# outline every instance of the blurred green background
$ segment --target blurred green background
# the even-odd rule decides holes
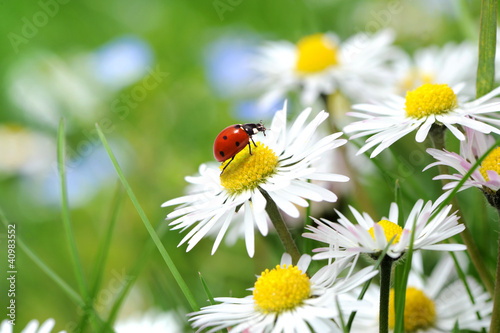
[[[72,222],[86,277],[90,278],[97,252],[110,219],[118,180],[95,132],[94,123],[100,124],[141,204],[154,225],[165,224],[164,218],[171,209],[160,209],[162,202],[184,194],[185,176],[195,174],[201,163],[213,161],[212,146],[214,137],[228,124],[271,118],[252,110],[251,101],[257,97],[232,89],[244,73],[239,72],[249,49],[261,41],[286,39],[295,42],[304,35],[316,32],[333,31],[343,39],[372,27],[393,27],[397,33],[397,44],[410,52],[419,47],[473,38],[478,22],[478,1],[391,1],[355,0],[267,1],[263,0],[169,1],[72,1],[43,0],[39,1],[0,1],[0,123],[0,206],[10,222],[16,224],[17,234],[40,258],[73,287],[77,288],[61,218],[60,192],[56,164],[56,138],[59,119],[64,116],[68,149],[68,183]],[[102,286],[96,300],[96,308],[105,318],[118,288],[137,259],[147,261],[119,317],[153,308],[189,312],[189,307],[155,248],[147,257],[140,257],[149,236],[129,199],[125,197],[120,208]],[[204,239],[189,253],[177,245],[184,235],[168,230],[161,239],[202,306],[208,304],[197,274],[201,272],[215,296],[245,296],[261,270],[278,264],[282,249],[274,236],[256,236],[256,257],[248,259],[243,240],[230,248],[223,244],[214,256],[209,255],[214,240]],[[81,314],[77,307],[18,247],[16,252],[17,278],[17,324],[22,328],[30,319],[56,318],[56,329],[71,329]],[[412,184],[403,180],[410,174],[416,177],[428,199],[436,199],[441,184],[430,180],[436,169],[420,176],[420,170],[431,160],[426,156],[413,162],[406,157],[407,171],[388,163],[388,170],[401,177],[410,192]],[[377,173],[365,181],[369,195],[383,214],[388,212],[388,202],[393,201],[393,186]],[[6,309],[6,232],[3,224],[0,228],[1,308]],[[485,206],[482,198],[475,192],[462,198],[476,203],[479,211]],[[357,204],[355,195],[342,197],[340,205]],[[397,15],[387,15],[387,8],[398,3],[402,6]],[[482,237],[491,237],[487,227],[474,232]],[[411,145],[413,138],[395,146]],[[296,103],[291,103],[295,112],[302,108]]]

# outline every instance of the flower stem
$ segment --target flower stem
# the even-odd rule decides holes
[[[393,259],[386,255],[382,260],[380,267],[380,292],[379,315],[379,333],[389,333],[389,306],[391,283],[391,275],[392,271]]]
[[[291,234],[288,229],[283,219],[275,202],[265,190],[261,189],[260,190],[267,202],[266,207],[266,211],[283,244],[285,251],[291,255],[293,264],[297,264],[301,256],[296,244],[293,239]]]
[[[497,0],[482,0],[481,3],[480,29],[479,40],[479,44],[478,65],[476,85],[477,97],[483,96],[494,88],[495,80],[495,63],[496,43],[497,21]]]
[[[493,307],[491,320],[489,332],[492,333],[500,333],[500,237],[499,239],[497,261],[496,276],[495,287],[493,297]],[[500,219],[500,209],[496,208],[498,213]]]
[[[463,224],[467,227],[460,234],[463,241],[467,248],[470,257],[480,277],[482,282],[490,295],[493,295],[494,287],[493,279],[490,274],[482,258],[482,256],[475,242],[471,233],[466,224],[456,196],[451,201],[453,208],[457,210],[457,216],[459,216],[458,222]],[[430,138],[435,149],[441,150],[445,149],[445,127],[440,125],[433,125],[430,131]],[[449,174],[449,169],[447,165],[439,164],[439,174]],[[442,179],[443,186],[447,184],[450,180]]]

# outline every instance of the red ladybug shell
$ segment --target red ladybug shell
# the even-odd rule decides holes
[[[219,133],[215,140],[214,145],[214,156],[217,161],[223,162],[235,156],[239,152],[244,149],[249,142],[250,137],[242,126],[241,124],[235,124],[227,127]]]

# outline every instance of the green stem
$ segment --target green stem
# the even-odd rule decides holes
[[[465,228],[460,234],[463,241],[467,248],[470,257],[480,277],[482,282],[489,293],[493,296],[494,286],[493,279],[486,266],[479,250],[469,229],[468,229],[456,196],[453,196],[451,203],[453,207],[457,212],[457,216],[459,216],[458,222],[464,224]],[[430,132],[430,138],[435,149],[441,150],[445,149],[445,126],[433,125]],[[443,165],[439,164],[439,174],[449,174],[449,169],[447,165]],[[447,184],[450,180],[442,179],[443,186]]]
[[[298,260],[299,260],[301,255],[298,249],[296,244],[293,239],[291,234],[283,219],[275,202],[265,190],[259,189],[265,198],[267,203],[266,206],[266,211],[281,240],[286,252],[291,255],[293,264],[297,264]]]
[[[391,276],[392,270],[393,260],[390,256],[385,256],[382,261],[380,267],[380,292],[379,315],[379,333],[389,333],[389,306],[391,283]]]
[[[478,65],[476,87],[478,97],[485,95],[493,89],[495,80],[495,64],[496,42],[497,16],[497,0],[482,0],[481,3],[480,29]]]
[[[500,333],[500,237],[499,239],[497,261],[496,276],[495,287],[493,297],[493,307],[491,320],[489,332],[492,333]],[[497,211],[500,218],[500,211],[498,208]]]

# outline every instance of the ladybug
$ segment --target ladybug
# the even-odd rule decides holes
[[[223,162],[229,159],[231,159],[225,166],[221,173],[221,175],[234,158],[237,153],[244,149],[248,144],[250,156],[251,154],[251,145],[250,140],[256,148],[255,143],[251,137],[259,132],[263,132],[265,136],[266,128],[263,126],[262,121],[259,123],[236,124],[227,127],[219,133],[215,140],[213,150],[215,159],[220,162]]]

